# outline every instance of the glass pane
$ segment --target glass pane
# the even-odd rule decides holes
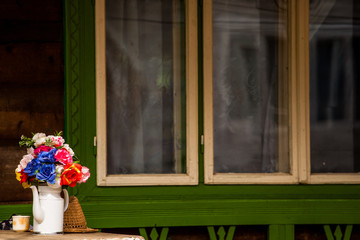
[[[311,132],[311,173],[348,173],[360,171],[360,109],[359,105],[360,97],[359,73],[360,59],[360,48],[359,13],[360,1],[350,0],[316,0],[310,2],[310,27],[309,31],[310,43],[310,110]]]
[[[106,50],[107,106],[107,174],[160,173],[182,173],[185,168],[185,80],[184,75],[185,71],[184,10],[184,2],[180,0],[106,0]]]
[[[286,99],[287,85],[287,34],[286,30],[287,8],[285,1],[274,1],[262,0],[258,1],[240,0],[213,0],[213,96],[214,102],[213,109],[214,131],[214,169],[216,173],[262,173],[289,172],[288,143],[288,99]]]

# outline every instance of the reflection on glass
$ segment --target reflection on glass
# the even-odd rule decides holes
[[[287,90],[287,34],[286,30],[287,8],[285,1],[274,1],[262,0],[258,1],[240,0],[213,0],[213,97],[214,103],[213,107],[214,133],[214,173],[260,173],[289,172],[288,143],[288,100],[284,97]]]
[[[158,173],[182,173],[185,168],[183,161],[185,157],[185,119],[184,38],[184,3],[180,0],[106,0],[106,45],[107,111],[107,174]]]
[[[359,123],[360,115],[359,100],[360,92],[359,77],[360,55],[360,38],[359,23],[360,13],[359,8],[360,2],[355,0],[312,0],[310,4],[310,27],[309,31],[310,57],[310,109],[311,131],[311,173],[339,173],[360,172],[360,127]]]

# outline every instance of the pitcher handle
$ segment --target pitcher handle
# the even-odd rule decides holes
[[[64,195],[64,212],[67,210],[69,202],[69,198],[68,191],[65,189],[63,189]]]

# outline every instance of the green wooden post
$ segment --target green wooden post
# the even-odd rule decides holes
[[[217,233],[218,237],[216,235],[215,231],[215,227],[213,226],[209,226],[207,227],[210,239],[211,240],[232,240],[235,232],[236,226],[231,226],[229,227],[227,233],[222,225],[218,229]]]
[[[168,234],[169,228],[162,228],[161,231],[160,236],[158,233],[155,227],[153,228],[152,229],[150,235],[150,239],[147,233],[145,228],[139,228],[140,235],[144,237],[145,239],[146,240],[166,240]]]
[[[350,240],[351,235],[353,226],[351,225],[347,225],[345,231],[344,235],[339,225],[336,228],[334,232],[334,234],[331,230],[330,226],[328,225],[323,225],[324,229],[327,239],[328,240]]]
[[[282,225],[278,224],[276,225],[269,225],[268,234],[268,240],[294,240],[294,225]]]

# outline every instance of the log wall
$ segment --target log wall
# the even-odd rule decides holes
[[[0,204],[29,201],[33,198],[30,189],[24,190],[16,179],[14,171],[26,150],[18,148],[18,142],[22,134],[30,137],[32,132],[44,132],[51,135],[54,131],[61,131],[64,127],[64,94],[63,37],[63,8],[61,0],[16,0],[0,0],[0,7],[0,117]]]

